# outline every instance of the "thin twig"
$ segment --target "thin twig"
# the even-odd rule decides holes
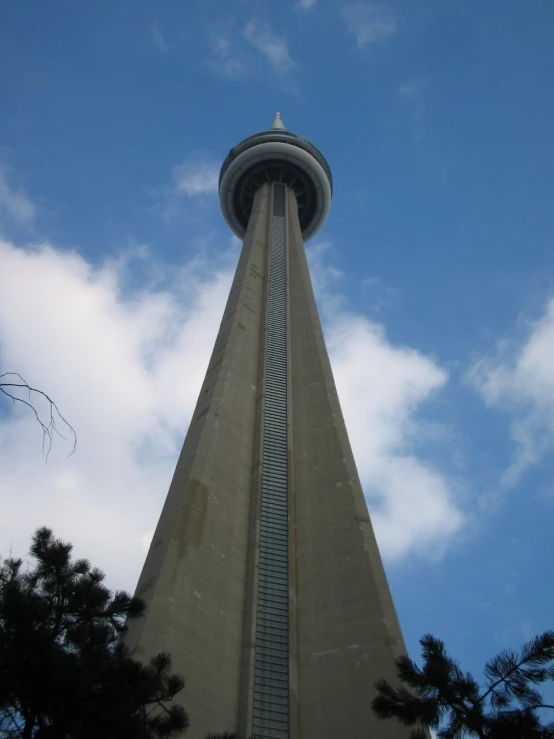
[[[60,431],[56,423],[56,414],[62,421],[66,425],[74,439],[73,448],[68,456],[70,456],[75,452],[77,441],[77,435],[74,429],[71,425],[61,413],[56,403],[43,391],[33,387],[18,373],[14,372],[5,372],[0,375],[0,391],[5,395],[12,400],[13,403],[18,402],[30,408],[33,412],[43,432],[43,453],[47,462],[52,445],[54,432],[61,438],[65,440],[66,438]],[[43,422],[38,412],[31,401],[31,393],[35,393],[43,397],[49,403],[50,411],[50,418],[48,424]],[[20,388],[28,391],[29,397],[28,401],[14,394],[5,388]],[[18,378],[21,382],[6,382],[1,380],[10,377]]]

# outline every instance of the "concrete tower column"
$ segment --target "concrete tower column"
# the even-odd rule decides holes
[[[286,130],[278,113],[270,130],[245,139],[226,157],[220,177],[220,199],[225,220],[244,242],[239,263],[202,389],[136,592],[148,604],[144,618],[132,624],[127,640],[135,655],[146,660],[163,649],[172,655],[174,669],[186,678],[185,688],[177,698],[190,715],[189,739],[202,739],[208,732],[237,731],[262,739],[403,739],[409,732],[393,723],[378,723],[370,710],[376,679],[394,680],[394,660],[405,648],[344,424],[315,302],[303,242],[318,231],[330,208],[332,177],[323,155],[308,141]]]

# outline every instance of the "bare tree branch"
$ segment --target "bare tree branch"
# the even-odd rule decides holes
[[[66,441],[66,437],[59,430],[57,422],[61,421],[68,430],[70,435],[73,439],[73,448],[68,456],[72,455],[76,449],[77,435],[74,429],[61,413],[56,403],[43,391],[33,387],[17,372],[5,372],[0,375],[0,392],[12,400],[13,405],[17,402],[30,408],[42,430],[43,436],[43,454],[47,462],[52,445],[54,433]],[[49,416],[44,422],[32,401],[33,394],[40,396],[47,401],[49,409]],[[27,391],[28,400],[18,396],[16,389]],[[11,381],[12,378],[18,378],[20,382]]]

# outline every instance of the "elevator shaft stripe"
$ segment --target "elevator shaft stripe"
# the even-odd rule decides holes
[[[288,470],[287,449],[288,443],[287,404],[286,287],[286,220],[285,209],[286,187],[273,183],[273,210],[269,256],[269,272],[266,347],[266,363],[263,442],[264,450],[279,450],[276,457],[264,451],[262,455],[262,519],[260,533],[260,552],[264,552],[264,564],[258,575],[257,624],[256,635],[253,708],[253,733],[255,738],[264,739],[274,737],[277,725],[279,736],[288,737],[288,568],[282,566],[288,562]],[[269,677],[278,672],[280,677],[279,688]]]

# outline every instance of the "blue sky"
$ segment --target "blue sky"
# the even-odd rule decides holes
[[[0,367],[20,372],[55,398],[80,435],[75,456],[58,439],[46,466],[40,454],[40,434],[29,415],[4,404],[0,424],[0,551],[24,552],[34,527],[47,523],[108,572],[113,586],[133,589],[206,366],[239,250],[219,212],[216,190],[218,168],[229,149],[242,138],[269,125],[278,107],[288,128],[309,137],[325,154],[333,171],[335,191],[329,220],[308,248],[338,388],[408,647],[417,656],[417,639],[426,631],[442,637],[468,668],[476,670],[492,654],[551,626],[554,409],[554,188],[553,5],[547,2],[348,2],[330,0],[209,2],[33,2],[4,3],[0,11],[0,324]]]

